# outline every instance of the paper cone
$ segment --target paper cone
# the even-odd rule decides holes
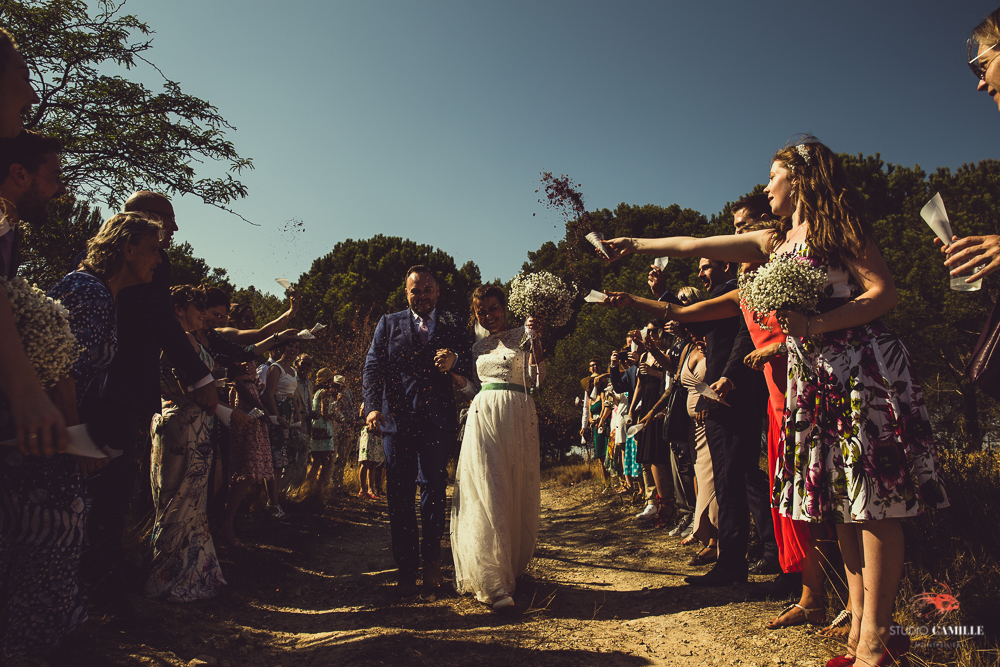
[[[627,430],[626,435],[629,437],[633,437],[643,429],[646,423],[637,424],[632,426]]]
[[[226,427],[230,427],[231,417],[233,410],[225,405],[217,404],[215,414]]]
[[[604,293],[595,290],[591,290],[589,294],[584,297],[585,302],[595,303],[599,303],[604,302],[607,297]]]
[[[598,251],[604,258],[610,260],[610,255],[604,245],[604,239],[602,234],[598,232],[592,232],[584,236]]]
[[[285,278],[278,278],[274,280],[286,290],[291,289],[291,284],[289,280]]]
[[[953,232],[941,197],[938,192],[920,211],[920,215],[942,242],[946,245],[952,244]]]
[[[669,260],[669,257],[659,257],[654,260],[653,265],[657,267],[661,271],[665,270]]]
[[[729,407],[729,404],[719,397],[717,393],[705,382],[701,381],[696,384],[694,388],[697,393],[710,399],[718,402]]]

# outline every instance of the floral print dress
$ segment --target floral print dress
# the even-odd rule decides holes
[[[211,439],[211,417],[183,395],[182,388],[161,360],[162,413],[154,416],[151,429],[152,442],[151,479],[156,515],[152,535],[153,556],[152,571],[147,581],[145,592],[149,597],[162,597],[175,602],[192,601],[214,597],[225,583],[209,530],[207,514],[207,495],[213,452]],[[200,348],[200,356],[209,368],[214,362],[204,348]]]
[[[784,416],[784,444],[775,468],[774,499],[781,514],[796,520],[850,522],[914,516],[926,510],[949,505],[941,479],[927,408],[904,345],[879,319],[870,323],[806,338],[788,337],[788,378]],[[845,270],[829,267],[825,298],[849,300],[861,290]],[[809,257],[809,247],[804,243],[806,228],[804,224],[791,232],[777,252],[790,252]]]

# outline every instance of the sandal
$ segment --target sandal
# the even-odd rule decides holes
[[[770,630],[805,624],[818,625],[822,624],[825,619],[825,608],[815,608],[809,609],[804,607],[797,603],[795,603],[785,608],[779,615],[766,624],[766,628]],[[794,611],[796,608],[801,611],[801,616],[794,620],[783,622],[781,619],[787,614]],[[823,615],[819,621],[815,621],[809,618],[809,614],[815,614],[817,611]]]
[[[844,609],[837,615],[829,625],[817,631],[817,635],[821,636],[846,640],[850,632],[852,616],[851,610]]]
[[[696,543],[698,540],[695,538],[693,533],[691,533],[681,541],[681,545],[685,546],[689,546]]]
[[[706,547],[689,561],[687,565],[694,566],[700,566],[716,562],[717,558],[717,551],[715,547],[708,546],[710,547]]]

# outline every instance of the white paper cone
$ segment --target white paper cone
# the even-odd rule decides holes
[[[710,399],[718,402],[729,407],[729,404],[720,398],[716,392],[705,382],[701,381],[696,384],[694,388],[697,393]]]
[[[217,404],[215,414],[226,427],[230,427],[231,417],[233,410],[225,405]]]
[[[307,340],[311,340],[315,339],[315,337],[310,330],[306,329],[302,329],[297,335],[297,339]]]
[[[601,303],[605,301],[607,297],[604,293],[595,290],[591,290],[589,294],[584,297],[585,302],[596,303]]]
[[[665,270],[668,263],[669,257],[659,257],[654,260],[653,265],[662,271]]]
[[[938,192],[920,211],[920,215],[942,242],[946,245],[952,244],[953,232],[941,197]]]
[[[638,348],[638,344],[633,341],[630,345],[630,351],[633,352],[637,352]]]
[[[289,280],[285,278],[275,278],[276,282],[280,285],[286,290],[291,289],[291,284]]]
[[[326,326],[326,325],[319,323],[317,323],[311,330],[310,328],[310,332],[314,334],[319,331],[327,327]]]
[[[602,233],[597,232],[592,232],[584,236],[598,251],[605,259],[610,259],[610,255],[605,247],[603,241],[604,241]]]
[[[626,435],[629,437],[633,437],[643,429],[646,423],[637,424],[632,426],[627,430]]]

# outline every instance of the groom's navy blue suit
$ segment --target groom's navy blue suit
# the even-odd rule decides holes
[[[440,542],[444,530],[448,456],[457,438],[458,421],[451,376],[436,369],[433,359],[437,350],[447,348],[459,355],[452,372],[472,378],[472,365],[468,335],[456,318],[438,308],[434,313],[435,323],[427,344],[422,344],[411,309],[382,316],[377,326],[364,366],[363,385],[365,412],[380,411],[384,417],[383,440],[386,457],[387,496],[394,558],[402,573],[415,574],[420,564],[420,554],[425,564],[440,561]],[[421,485],[422,550],[418,548],[417,522],[413,504],[414,482]]]

